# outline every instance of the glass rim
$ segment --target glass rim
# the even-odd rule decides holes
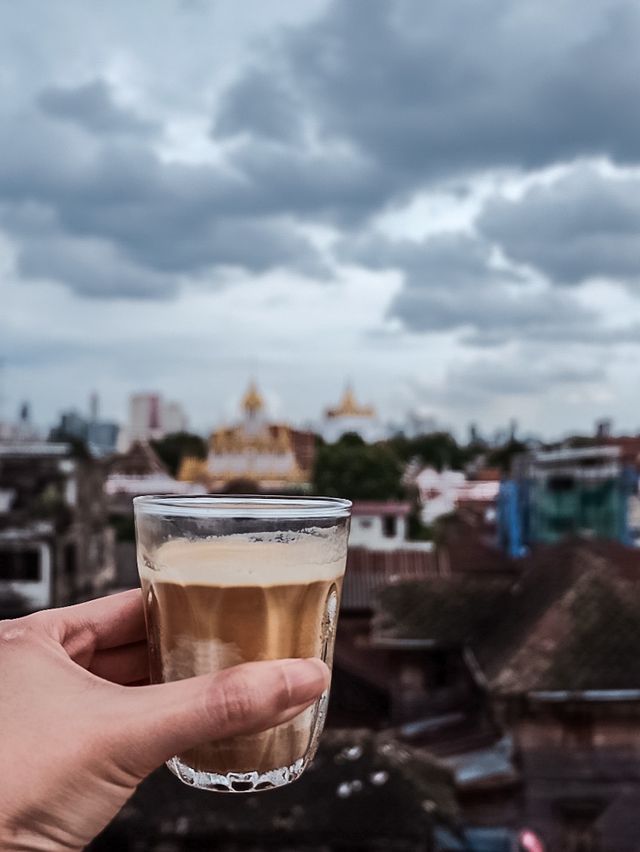
[[[350,516],[352,502],[342,498],[316,496],[254,495],[168,495],[144,495],[133,498],[134,510],[142,512],[147,515],[156,515],[168,517],[217,518],[241,519],[250,518],[300,519],[313,518],[341,518]]]

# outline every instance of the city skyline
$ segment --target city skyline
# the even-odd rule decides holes
[[[0,78],[0,297],[0,351],[4,418],[28,398],[37,423],[49,423],[98,389],[105,417],[123,420],[128,394],[149,388],[181,401],[199,432],[229,415],[251,375],[261,383],[274,414],[299,422],[337,398],[349,378],[360,397],[389,421],[418,406],[462,434],[470,421],[490,432],[513,418],[543,437],[590,429],[596,419],[610,415],[620,431],[636,432],[640,424],[633,392],[640,334],[640,205],[640,123],[635,108],[640,12],[629,0],[601,0],[587,8],[573,0],[544,9],[537,4],[431,4],[428,9],[412,0],[246,3],[241,17],[231,0],[124,4],[89,9],[77,0],[51,9],[31,1],[0,5],[0,43],[7,60]]]

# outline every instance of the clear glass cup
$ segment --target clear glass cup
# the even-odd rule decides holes
[[[331,667],[342,583],[345,568],[351,504],[345,500],[310,497],[233,496],[145,497],[134,498],[138,567],[142,586],[148,639],[152,682],[165,682],[215,672],[242,662],[274,659],[319,657]],[[278,787],[298,778],[312,759],[325,721],[328,692],[295,719],[264,732],[206,743],[166,762],[169,768],[182,782],[203,789],[227,792],[247,792]]]

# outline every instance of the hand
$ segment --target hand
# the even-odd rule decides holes
[[[147,685],[148,667],[141,594],[137,589],[84,604],[0,622],[0,805],[0,848],[10,850],[81,850],[114,816],[145,776],[172,756],[207,740],[264,730],[294,717],[317,698],[328,685],[328,668],[317,659],[247,663],[210,676],[201,676],[166,684]]]

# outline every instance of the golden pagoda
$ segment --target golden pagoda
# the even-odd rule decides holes
[[[326,409],[326,418],[339,418],[343,417],[348,418],[354,417],[371,418],[375,418],[375,409],[371,406],[363,405],[359,405],[356,400],[351,385],[347,384],[342,399],[336,407]]]
[[[255,383],[251,382],[241,401],[243,419],[235,425],[220,427],[212,433],[209,439],[209,451],[206,460],[183,457],[178,476],[181,481],[203,482],[212,492],[222,490],[235,480],[252,481],[262,490],[277,490],[304,486],[310,482],[313,453],[310,447],[315,444],[312,433],[301,432],[281,423],[268,423],[265,418],[265,402]]]

